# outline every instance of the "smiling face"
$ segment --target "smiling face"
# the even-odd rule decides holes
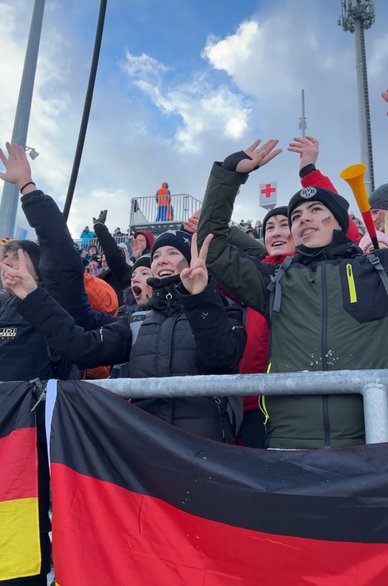
[[[147,284],[147,279],[152,277],[152,272],[150,268],[143,266],[139,266],[132,272],[131,281],[131,289],[137,304],[141,307],[146,306],[148,302],[152,295],[152,287]]]
[[[371,209],[371,213],[372,217],[376,230],[383,232],[385,231],[385,210],[379,209]]]
[[[283,215],[276,215],[271,217],[270,217],[266,223],[265,230],[265,246],[269,255],[281,255],[293,253],[295,249],[294,243],[289,226],[287,217]]]
[[[318,201],[308,201],[300,205],[293,210],[291,214],[291,233],[297,246],[302,244],[308,247],[315,248],[328,245],[332,241],[334,229],[341,230],[340,225],[332,213],[325,205]]]
[[[162,246],[157,248],[153,255],[153,259],[151,264],[151,268],[153,276],[160,279],[180,274],[183,269],[188,267],[189,265],[186,259],[178,249],[172,246]]]
[[[148,245],[147,241],[144,235],[142,234],[137,234],[135,238],[136,241],[139,246],[140,246],[141,252],[142,253],[145,251]]]

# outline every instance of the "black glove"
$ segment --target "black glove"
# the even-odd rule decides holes
[[[241,160],[248,159],[252,160],[252,158],[243,151],[239,151],[230,155],[223,161],[222,166],[224,168],[227,170],[235,172],[238,164]],[[261,165],[257,165],[254,169],[254,170],[258,169]]]
[[[93,217],[93,225],[97,224],[98,223],[105,224],[106,219],[108,210],[101,210],[98,218],[97,219]]]

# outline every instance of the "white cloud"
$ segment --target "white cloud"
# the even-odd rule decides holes
[[[236,75],[240,68],[241,64],[251,60],[251,58],[255,56],[257,47],[263,34],[259,26],[258,22],[252,20],[241,23],[235,33],[221,40],[218,39],[212,35],[209,36],[202,54],[216,69],[227,71],[230,75]]]
[[[158,81],[163,74],[167,72],[169,68],[150,56],[143,53],[142,55],[138,56],[133,55],[126,49],[125,56],[125,60],[122,66],[123,68],[131,78],[142,80]]]
[[[184,124],[179,125],[175,135],[178,150],[182,152],[202,153],[205,141],[218,134],[225,139],[240,139],[246,131],[248,124],[249,109],[245,104],[242,97],[229,91],[228,87],[222,86],[216,89],[198,88],[191,92],[184,87],[167,94],[164,99],[169,111],[179,116]]]
[[[147,95],[162,113],[168,117],[177,116],[177,126],[174,137],[176,149],[182,153],[186,152],[200,154],[203,150],[204,142],[213,134],[220,134],[225,138],[240,139],[247,130],[250,109],[247,102],[241,94],[232,91],[225,85],[215,87],[207,76],[201,72],[190,74],[190,82],[178,85],[170,84],[169,89],[163,90],[164,83],[163,76],[169,69],[154,59],[144,54],[136,58],[127,51],[127,61],[124,67],[129,76],[133,78],[133,82],[141,91]]]
[[[343,33],[336,24],[337,0],[320,3],[309,0],[260,3],[259,15],[247,14],[242,22],[237,22],[231,34],[216,38],[211,31],[202,52],[186,61],[184,53],[164,64],[157,50],[143,48],[137,56],[129,51],[105,54],[111,32],[107,23],[100,67],[80,171],[69,221],[75,236],[101,208],[109,207],[108,226],[127,225],[130,196],[153,195],[160,182],[167,180],[175,193],[187,193],[202,198],[211,162],[252,143],[255,138],[279,137],[285,153],[253,175],[240,192],[234,218],[259,217],[264,213],[258,206],[258,184],[267,181],[278,181],[280,203],[284,203],[299,186],[297,157],[285,150],[291,137],[299,134],[300,90],[305,89],[308,132],[320,138],[321,152],[319,164],[341,190],[347,190],[337,178],[339,170],[359,158],[354,49],[354,36]],[[32,164],[35,176],[43,188],[63,203],[67,188],[80,124],[91,53],[90,40],[84,30],[85,15],[95,14],[93,5],[57,0],[47,5],[43,30],[28,138],[28,143],[41,153]],[[0,75],[3,80],[0,116],[1,139],[5,141],[11,134],[32,6],[30,0],[1,0],[0,5]],[[388,82],[382,78],[388,53],[384,21],[388,8],[380,1],[378,20],[366,36],[377,185],[386,181],[386,106],[378,95]]]

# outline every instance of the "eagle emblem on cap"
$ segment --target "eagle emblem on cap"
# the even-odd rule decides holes
[[[309,199],[313,197],[313,196],[317,194],[317,189],[314,187],[309,187],[302,189],[299,194],[303,199]]]

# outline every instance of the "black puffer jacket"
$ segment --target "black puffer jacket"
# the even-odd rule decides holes
[[[46,336],[51,347],[83,368],[109,364],[122,363],[129,359],[129,376],[138,378],[201,374],[216,374],[237,372],[238,364],[244,349],[246,337],[242,322],[242,312],[238,306],[226,307],[215,285],[211,282],[201,294],[189,295],[180,282],[179,276],[161,280],[153,280],[154,293],[151,302],[152,309],[141,327],[135,343],[132,348],[132,330],[126,318],[114,324],[87,333],[76,325],[73,319],[63,311],[47,293],[38,289],[29,295],[20,304],[20,311],[36,328]],[[231,427],[226,413],[228,405],[226,401],[213,398],[193,399],[194,398],[138,401],[138,405],[173,424],[198,434],[218,439],[226,438],[232,441]]]
[[[35,229],[40,247],[40,259],[39,268],[40,282],[71,315],[75,316],[79,313],[81,293],[83,289],[83,271],[79,255],[76,251],[60,210],[53,199],[38,189],[21,197],[23,210],[30,225]],[[68,377],[71,365],[49,349],[43,335],[30,324],[19,312],[19,299],[0,288],[0,381],[27,380],[38,378],[43,380],[55,377]]]
[[[39,378],[43,380],[52,378],[54,374],[51,360],[44,337],[19,313],[18,308],[20,300],[4,290],[0,290],[0,381],[24,381]]]

